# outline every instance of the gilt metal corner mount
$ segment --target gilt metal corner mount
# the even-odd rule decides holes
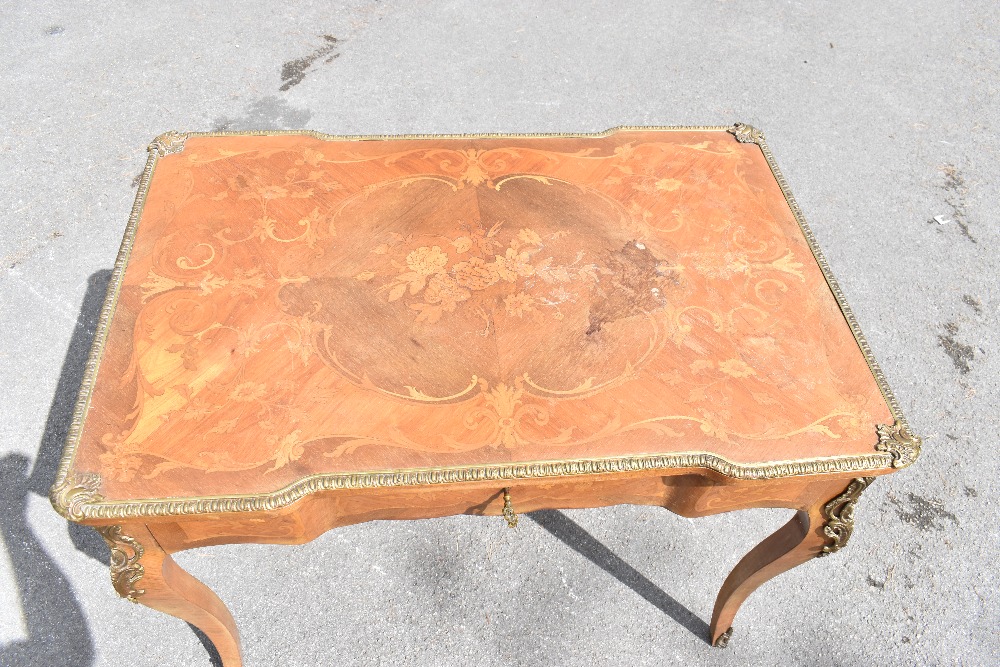
[[[835,553],[846,546],[853,532],[854,526],[854,511],[856,503],[862,493],[875,478],[870,476],[853,479],[844,492],[826,504],[823,510],[823,514],[827,521],[823,529],[824,535],[832,541],[823,547],[820,557]]]
[[[727,131],[733,135],[741,143],[752,143],[760,145],[764,142],[764,135],[762,131],[750,125],[738,122],[729,129]]]
[[[99,492],[101,485],[101,476],[96,473],[70,473],[54,486],[50,492],[50,501],[57,512],[69,520],[79,522],[86,518],[85,506],[103,500],[103,496]]]
[[[145,589],[138,589],[135,584],[144,576],[144,567],[139,562],[144,553],[144,547],[133,537],[123,534],[121,526],[117,525],[97,527],[111,551],[110,568],[110,575],[112,583],[119,596],[133,603],[137,603],[139,597],[145,593]]]
[[[185,143],[188,137],[187,133],[181,133],[174,131],[168,131],[155,138],[148,147],[149,152],[154,152],[160,157],[175,153],[181,152],[185,147]]]
[[[881,424],[877,426],[878,442],[875,450],[888,453],[892,458],[891,462],[892,468],[901,468],[909,466],[918,458],[921,450],[922,440],[911,432],[906,424],[897,420],[892,426]]]

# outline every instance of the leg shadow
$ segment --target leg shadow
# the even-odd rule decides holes
[[[669,616],[679,624],[707,643],[710,630],[709,625],[623,560],[585,530],[562,513],[554,510],[544,510],[530,513],[525,515],[551,534],[621,582]]]
[[[208,654],[211,667],[223,667],[222,661],[217,649],[211,639],[195,626],[187,622],[188,626],[196,636],[199,641],[203,646]]]
[[[28,638],[0,647],[0,664],[9,667],[33,667],[39,665],[63,665],[85,667],[93,664],[94,654],[93,643],[81,608],[67,579],[47,554],[28,524],[26,512],[29,489],[28,458],[18,454],[12,454],[0,459],[0,539],[6,546],[12,563]]]

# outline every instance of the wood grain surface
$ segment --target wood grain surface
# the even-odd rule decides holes
[[[589,138],[327,141],[304,135],[190,137],[183,151],[159,159],[146,199],[77,452],[76,469],[100,473],[104,498],[118,500],[272,492],[316,473],[400,470],[679,452],[709,452],[734,462],[753,463],[872,453],[876,423],[892,422],[890,411],[759,147],[721,131],[648,131]]]

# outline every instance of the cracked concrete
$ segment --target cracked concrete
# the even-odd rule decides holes
[[[500,519],[460,517],[414,523],[377,522],[335,530],[303,547],[239,545],[197,550],[178,556],[179,563],[212,586],[233,610],[243,636],[247,665],[712,665],[997,664],[1000,660],[998,490],[1000,255],[1000,188],[999,19],[994,0],[970,0],[960,9],[926,0],[824,4],[493,2],[244,3],[239,10],[212,4],[17,3],[0,0],[0,221],[0,374],[0,665],[210,665],[211,648],[183,622],[117,599],[107,581],[107,549],[92,529],[66,525],[45,498],[65,438],[102,295],[126,223],[149,140],[165,130],[308,128],[336,134],[599,131],[615,125],[751,123],[766,132],[769,143],[925,450],[916,466],[872,484],[857,507],[858,526],[846,550],[799,567],[756,592],[740,612],[729,649],[713,651],[702,639],[718,587],[740,556],[786,520],[784,511],[757,510],[690,521],[653,508],[624,507],[539,514],[510,531]],[[926,224],[938,214],[954,222]]]

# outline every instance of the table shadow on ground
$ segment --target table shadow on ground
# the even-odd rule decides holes
[[[30,665],[76,665],[87,667],[94,662],[94,649],[86,618],[69,581],[44,548],[28,521],[27,510],[29,492],[46,498],[56,475],[100,312],[111,274],[110,270],[101,270],[90,276],[79,315],[70,341],[47,417],[35,462],[29,475],[30,460],[21,454],[11,454],[0,459],[0,536],[10,558],[27,637],[0,647],[0,664],[11,667],[26,667]],[[68,529],[72,542],[78,550],[106,566],[109,562],[109,551],[98,534],[90,528],[69,523]]]
[[[34,465],[28,475],[30,459],[17,453],[0,458],[0,540],[9,552],[27,638],[0,646],[0,665],[7,667],[33,667],[37,665],[64,665],[76,667],[89,667],[95,660],[93,640],[84,614],[68,579],[45,550],[29,524],[26,514],[29,492],[47,498],[57,472],[111,275],[111,270],[101,270],[91,275],[50,406]],[[104,566],[109,566],[110,552],[98,533],[89,527],[67,521],[68,533],[76,549]],[[208,653],[209,663],[216,667],[222,665],[217,652],[206,636],[192,626],[193,631]]]
[[[554,510],[544,510],[530,513],[525,515],[555,537],[627,586],[704,642],[708,643],[709,625],[679,602],[655,584],[561,512]]]
[[[28,458],[19,454],[10,454],[0,459],[0,539],[7,549],[12,567],[27,637],[0,647],[0,664],[9,667],[26,667],[40,665],[61,665],[87,667],[93,663],[94,654],[93,643],[85,617],[68,580],[45,550],[30,526],[26,515],[29,489]]]
[[[28,490],[47,498],[56,475],[72,420],[73,414],[111,274],[110,270],[101,270],[90,276],[80,311],[67,351],[48,414],[37,456],[28,483]],[[99,534],[91,528],[70,522],[68,526],[69,535],[76,549],[104,565],[109,565],[109,551]]]

